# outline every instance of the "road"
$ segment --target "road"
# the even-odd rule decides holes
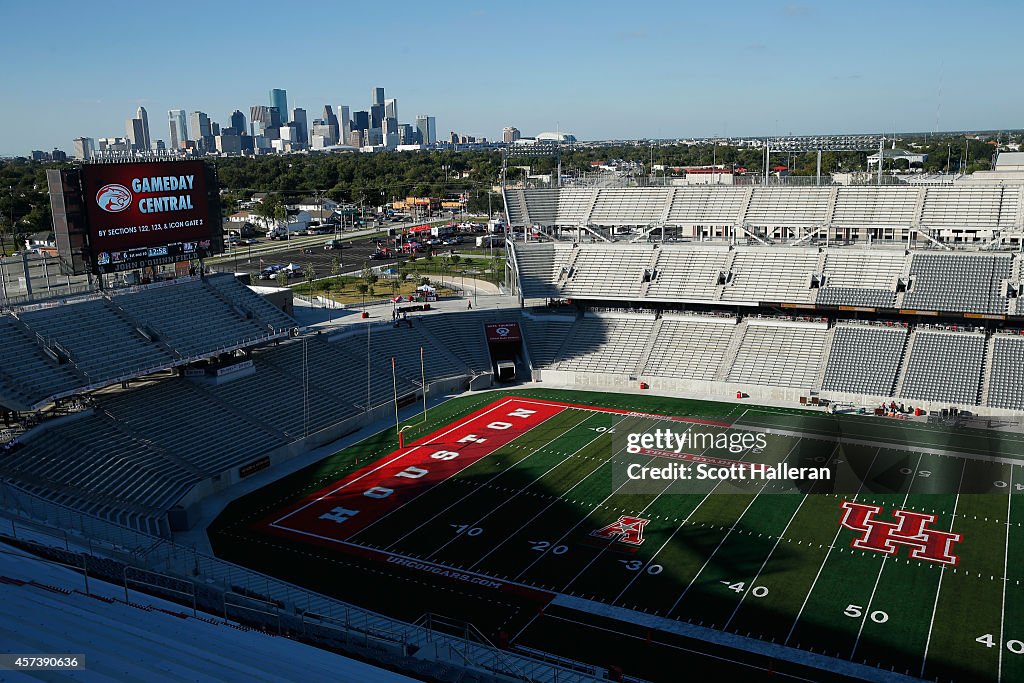
[[[293,237],[288,243],[261,239],[257,245],[240,246],[227,252],[212,265],[220,269],[225,269],[229,266],[236,272],[256,273],[263,267],[275,264],[296,263],[304,268],[311,264],[320,278],[331,274],[333,260],[337,258],[344,273],[361,271],[364,261],[373,265],[396,263],[398,259],[370,261],[370,255],[376,251],[376,239],[364,236],[347,241],[344,249],[324,250],[324,244],[332,235]]]
[[[346,245],[343,249],[324,249],[325,241],[335,238],[333,234],[310,236],[292,236],[288,242],[269,240],[261,237],[258,244],[235,247],[226,251],[224,255],[210,262],[217,270],[232,269],[236,272],[256,273],[268,265],[294,263],[303,267],[311,264],[320,278],[331,275],[333,260],[337,257],[343,273],[359,273],[365,263],[375,266],[398,263],[407,259],[404,254],[399,259],[371,260],[370,256],[376,251],[377,241],[388,239],[381,236],[379,230],[362,230],[351,235],[342,235]],[[463,235],[465,242],[461,248],[471,248],[476,235]],[[404,229],[416,224],[395,224],[389,227]]]

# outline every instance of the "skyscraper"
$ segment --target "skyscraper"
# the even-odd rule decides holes
[[[400,138],[398,130],[397,103],[397,99],[386,99],[384,108],[385,112],[382,124],[382,142],[387,148],[391,149],[400,144]]]
[[[339,141],[343,144],[347,144],[352,130],[352,126],[349,109],[348,105],[337,105],[336,109],[339,126]]]
[[[244,135],[248,133],[245,114],[239,110],[236,109],[230,116],[231,128],[234,129],[237,135]]]
[[[296,142],[303,144],[308,144],[308,128],[306,110],[302,108],[294,108],[291,112],[291,126],[295,128],[297,137]]]
[[[173,150],[183,149],[188,139],[185,110],[177,109],[179,110],[169,110],[168,114],[170,133],[170,148]]]
[[[250,107],[250,119],[253,131],[253,135],[263,135],[266,130],[279,128],[282,122],[280,112],[276,107],[257,105]]]
[[[384,95],[385,91],[383,87],[378,87],[373,89],[371,99],[371,105],[378,105],[383,106],[385,103],[385,99]]]
[[[521,135],[520,131],[515,127],[503,127],[502,139],[504,143],[511,143],[516,141],[520,139]]]
[[[143,121],[139,118],[131,118],[126,120],[126,135],[130,145],[136,151],[143,151],[146,149],[145,144],[145,136],[143,126]]]
[[[148,114],[145,108],[141,106],[138,106],[136,118],[142,121],[142,126],[143,138],[142,145],[142,149],[148,152],[152,147],[152,142],[148,118]]]
[[[80,137],[73,140],[74,152],[75,158],[84,161],[92,159],[95,154],[95,150],[94,139],[87,137]]]
[[[378,130],[382,128],[385,108],[383,104],[372,104],[370,110],[370,128]]]
[[[355,111],[353,118],[353,130],[366,131],[369,127],[369,114],[366,110]]]
[[[281,118],[279,125],[286,123],[285,119],[288,115],[287,100],[286,90],[282,89],[272,89],[270,92],[270,107],[276,107]]]
[[[435,117],[426,115],[418,115],[416,119],[416,126],[420,135],[421,144],[432,144],[436,143],[436,121]]]
[[[200,111],[194,111],[191,115],[191,129],[192,139],[200,140],[211,135],[211,131],[210,120],[207,114]]]

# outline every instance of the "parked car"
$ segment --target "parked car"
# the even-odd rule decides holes
[[[275,264],[264,267],[260,272],[258,278],[262,280],[269,280],[274,278],[277,272],[285,267],[283,264]]]

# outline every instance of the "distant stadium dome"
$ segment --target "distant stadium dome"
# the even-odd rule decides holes
[[[542,132],[535,136],[536,141],[570,143],[574,143],[577,141],[575,136],[566,133],[550,132]]]

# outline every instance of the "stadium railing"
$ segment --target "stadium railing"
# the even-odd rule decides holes
[[[421,660],[426,652],[448,666],[488,671],[514,679],[545,683],[589,683],[607,679],[607,671],[582,663],[556,665],[487,644],[405,622],[319,594],[247,568],[201,553],[197,550],[120,526],[36,497],[5,481],[0,481],[0,511],[5,512],[11,524],[0,524],[0,535],[18,539],[18,525],[23,524],[34,542],[103,559],[108,554],[129,566],[169,576],[192,585],[194,592],[213,589],[224,596],[231,592],[258,601],[261,610],[275,612],[278,618],[291,622],[313,618],[359,639],[371,637],[401,645],[406,653],[412,646]]]

